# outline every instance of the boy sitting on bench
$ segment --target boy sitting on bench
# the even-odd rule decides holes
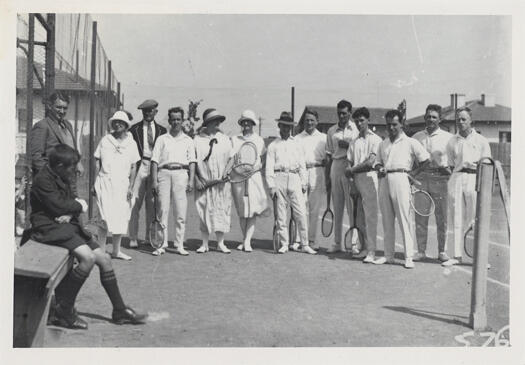
[[[76,197],[71,190],[71,182],[75,181],[76,166],[81,157],[76,150],[65,144],[59,144],[52,149],[48,156],[48,164],[38,172],[34,178],[30,196],[31,209],[32,239],[42,243],[66,248],[78,261],[78,265],[69,272],[55,289],[55,295],[57,304],[55,310],[56,324],[68,328],[87,329],[87,323],[79,317],[74,307],[77,295],[95,264],[99,267],[101,283],[110,299],[113,306],[112,321],[118,324],[130,323],[134,324],[143,323],[146,315],[137,313],[123,302],[109,255],[102,251],[89,232],[84,229],[79,222],[79,215],[87,210],[88,206],[85,201]]]

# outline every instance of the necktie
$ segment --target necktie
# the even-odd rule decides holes
[[[148,143],[150,150],[154,149],[153,148],[154,141],[153,140],[153,132],[152,123],[151,121],[148,125],[147,137]]]

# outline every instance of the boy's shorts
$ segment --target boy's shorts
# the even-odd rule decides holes
[[[32,237],[35,240],[42,243],[65,248],[72,252],[79,246],[86,245],[93,250],[100,248],[99,244],[94,240],[93,236],[75,224],[65,223],[58,225],[54,225],[52,229],[48,230],[44,233],[38,232],[33,232]]]

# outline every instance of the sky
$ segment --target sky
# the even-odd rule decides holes
[[[100,39],[122,86],[125,106],[140,120],[137,106],[145,99],[152,98],[159,101],[158,120],[165,125],[167,108],[174,106],[187,108],[188,100],[204,100],[199,107],[199,116],[206,108],[213,107],[228,117],[222,128],[228,134],[239,133],[237,120],[244,109],[251,109],[263,119],[262,136],[277,134],[275,120],[283,110],[291,110],[291,86],[295,87],[295,116],[299,117],[305,105],[334,105],[343,98],[351,101],[354,106],[396,107],[402,99],[406,98],[409,118],[422,114],[428,103],[449,105],[451,93],[465,93],[468,100],[479,99],[482,93],[495,94],[496,103],[511,106],[511,18],[507,16],[475,16],[327,15],[186,15],[92,14],[97,23]]]

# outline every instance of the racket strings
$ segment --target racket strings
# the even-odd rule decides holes
[[[332,234],[334,222],[334,216],[332,212],[330,211],[326,211],[323,216],[322,219],[321,226],[321,230],[324,237],[328,237]]]
[[[433,214],[435,209],[435,205],[434,201],[428,192],[420,190],[415,190],[412,194],[412,198],[411,203],[414,210],[418,215],[425,216],[429,216]]]

